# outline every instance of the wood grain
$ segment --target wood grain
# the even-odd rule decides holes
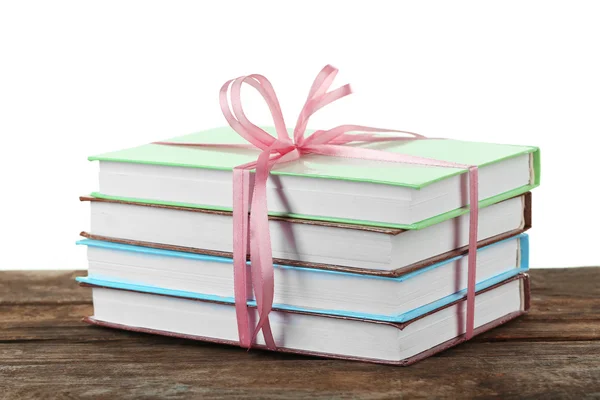
[[[85,271],[0,272],[0,398],[13,399],[46,398],[173,398],[363,398],[372,399],[395,398],[600,398],[600,268],[573,268],[567,269],[532,270],[532,310],[528,315],[479,336],[470,341],[407,368],[329,360],[259,351],[247,352],[238,348],[93,327],[80,322],[80,317],[92,314],[90,289],[78,287],[73,280],[74,276],[85,275]]]

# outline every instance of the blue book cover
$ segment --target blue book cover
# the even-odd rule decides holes
[[[353,311],[340,306],[335,308],[307,307],[299,304],[274,303],[274,309],[322,314],[398,323],[406,322],[452,303],[465,296],[467,289],[462,289],[400,313],[380,313]],[[276,274],[282,272],[303,276],[307,274],[317,275],[320,281],[334,280],[364,279],[366,285],[384,285],[401,291],[418,278],[424,278],[444,267],[448,267],[466,256],[459,256],[398,277],[371,276],[352,273],[282,265],[275,265]],[[96,274],[90,269],[90,276],[77,278],[79,282],[93,286],[163,295],[175,297],[234,304],[234,297],[220,294],[184,290],[180,290],[155,284],[148,284],[141,279],[116,279],[108,274]],[[165,260],[171,258],[212,263],[213,266],[219,264],[232,268],[232,259],[219,257],[122,244],[96,240],[82,240],[77,243],[89,247],[140,255],[145,259],[161,257]],[[515,266],[501,273],[480,281],[476,284],[476,290],[481,291],[528,270],[529,250],[527,234],[521,234],[478,249],[478,255],[491,249],[513,241],[518,241],[518,253]],[[248,306],[256,306],[255,301],[249,299]]]

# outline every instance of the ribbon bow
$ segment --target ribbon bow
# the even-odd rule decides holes
[[[427,140],[424,136],[410,132],[353,125],[341,125],[328,130],[318,130],[305,138],[305,132],[309,119],[317,110],[352,93],[349,84],[328,92],[338,70],[330,65],[326,65],[315,79],[298,119],[291,139],[286,127],[279,102],[271,84],[266,77],[256,74],[241,77],[227,81],[220,89],[220,106],[229,125],[240,135],[248,141],[250,145],[159,142],[155,144],[190,147],[256,148],[261,151],[256,161],[235,167],[233,171],[233,252],[235,304],[240,346],[250,348],[261,329],[267,348],[275,350],[276,346],[268,317],[273,305],[274,291],[274,276],[266,191],[266,183],[271,169],[278,163],[297,160],[306,154],[313,154],[358,159],[466,169],[469,175],[470,224],[469,229],[466,340],[473,336],[478,214],[478,168],[475,166],[354,146],[345,146],[351,143],[366,143],[417,140]],[[241,87],[245,82],[257,90],[265,100],[273,117],[277,138],[271,135],[249,121],[243,110],[241,99]],[[246,266],[248,243],[250,244],[251,278],[257,305],[259,319],[254,329],[251,328],[247,303],[248,298],[247,273]],[[254,187],[250,206],[249,173],[255,169]],[[409,136],[381,136],[376,133],[402,133]]]

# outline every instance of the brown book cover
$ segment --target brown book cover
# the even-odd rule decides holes
[[[303,267],[378,276],[397,277],[414,271],[467,253],[468,246],[464,246],[439,255],[425,259],[404,267],[389,271],[307,262],[287,259],[273,258],[274,263]],[[119,238],[93,234],[81,231],[80,235],[86,238],[124,244],[176,251],[231,258],[232,252],[220,251],[135,240],[128,238]],[[303,224],[334,227],[341,229],[348,229],[375,232],[387,235],[400,235],[408,231],[400,229],[332,222],[269,216],[270,220],[279,220],[295,224]],[[531,226],[531,191],[522,195],[524,200],[523,215],[523,227],[479,241],[478,248],[486,246],[520,234],[528,230]],[[143,207],[163,208],[183,211],[231,216],[231,212],[194,208],[132,202],[97,198],[86,196],[81,196],[80,201],[113,203],[133,205]]]

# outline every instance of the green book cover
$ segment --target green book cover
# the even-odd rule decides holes
[[[273,168],[272,174],[300,176],[314,178],[366,182],[388,185],[401,186],[419,189],[438,181],[467,172],[463,169],[436,167],[428,167],[406,164],[377,162],[308,154],[297,161],[279,164]],[[538,147],[472,142],[444,139],[431,139],[402,142],[379,143],[369,144],[364,147],[483,167],[507,159],[530,153],[533,154],[534,179],[531,184],[479,202],[483,207],[525,192],[539,185],[540,175],[540,156]],[[230,171],[236,166],[256,160],[260,150],[248,149],[203,148],[190,148],[150,144],[89,157],[92,160],[198,168]],[[229,127],[214,129],[164,140],[174,142],[217,143],[248,143]],[[407,229],[419,229],[465,213],[469,209],[459,209],[409,226],[382,224]],[[116,198],[98,193],[92,194],[97,197]],[[292,215],[299,218],[324,219],[306,216]],[[347,222],[374,224],[362,221],[351,221],[343,220]],[[137,201],[153,202],[141,199],[125,199]],[[207,208],[219,208],[194,205],[184,205]],[[270,132],[274,134],[273,128],[266,128]]]

